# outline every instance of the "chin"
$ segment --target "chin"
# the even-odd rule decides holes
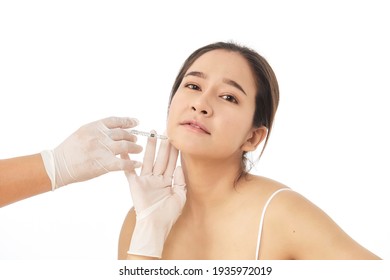
[[[206,147],[203,145],[198,144],[200,143],[196,143],[187,138],[181,138],[183,137],[177,138],[177,139],[174,137],[170,138],[170,144],[178,150],[179,150],[181,154],[185,154],[197,156],[206,156],[210,155],[211,151]]]
[[[171,145],[175,148],[180,151],[181,149],[180,150],[180,145],[178,145],[177,141],[174,140],[174,138],[172,139],[173,138],[169,138],[169,141],[170,145]]]

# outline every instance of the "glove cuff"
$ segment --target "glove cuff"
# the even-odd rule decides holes
[[[166,229],[158,228],[153,222],[146,219],[137,220],[133,233],[129,249],[127,253],[130,254],[144,256],[152,257],[161,258],[165,241],[169,233],[170,229]]]
[[[54,156],[52,151],[50,150],[45,150],[40,153],[43,161],[46,172],[49,178],[50,178],[52,190],[53,192],[56,188],[55,181],[55,169]]]

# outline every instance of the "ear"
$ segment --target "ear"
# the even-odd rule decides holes
[[[242,150],[246,152],[252,151],[256,150],[257,146],[264,140],[266,136],[268,131],[266,127],[262,126],[260,127],[251,129],[251,130],[249,133],[248,137],[242,146]]]

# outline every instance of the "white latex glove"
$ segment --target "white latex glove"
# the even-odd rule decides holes
[[[162,140],[160,146],[158,154],[154,163],[157,138],[148,138],[141,174],[138,176],[134,170],[126,173],[130,186],[131,193],[136,214],[136,224],[134,229],[128,254],[161,258],[165,241],[172,227],[181,213],[186,200],[186,190],[184,176],[181,167],[176,167],[178,152],[174,147],[170,145],[169,140]]]
[[[110,117],[84,125],[71,135],[62,143],[58,147],[51,151],[43,151],[41,154],[48,174],[52,182],[53,189],[73,183],[88,180],[111,171],[126,170],[133,170],[141,165],[139,162],[127,160],[116,157],[116,155],[127,153],[138,153],[142,151],[142,147],[134,143],[138,139],[129,133],[126,129],[138,125],[138,120],[129,118]]]

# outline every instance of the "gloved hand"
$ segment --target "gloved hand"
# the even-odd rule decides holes
[[[52,182],[52,186],[53,190],[59,187],[67,185],[71,183],[83,181],[99,176],[111,171],[124,170],[130,171],[142,165],[138,162],[127,160],[116,157],[116,155],[127,153],[138,153],[142,151],[142,147],[136,144],[137,138],[124,129],[133,127],[138,124],[138,120],[129,118],[110,117],[105,119],[93,122],[83,126],[70,136],[54,150],[48,151],[44,151],[41,153],[46,170]]]
[[[154,163],[157,139],[150,137],[148,140],[145,152],[143,166],[139,177],[134,170],[126,173],[127,178],[130,185],[130,189],[136,214],[136,224],[134,229],[128,254],[161,258],[164,244],[167,237],[172,227],[181,213],[186,200],[186,190],[184,176],[181,167],[176,167],[178,152],[174,147],[170,145],[169,140],[162,140],[160,146],[158,154]]]

